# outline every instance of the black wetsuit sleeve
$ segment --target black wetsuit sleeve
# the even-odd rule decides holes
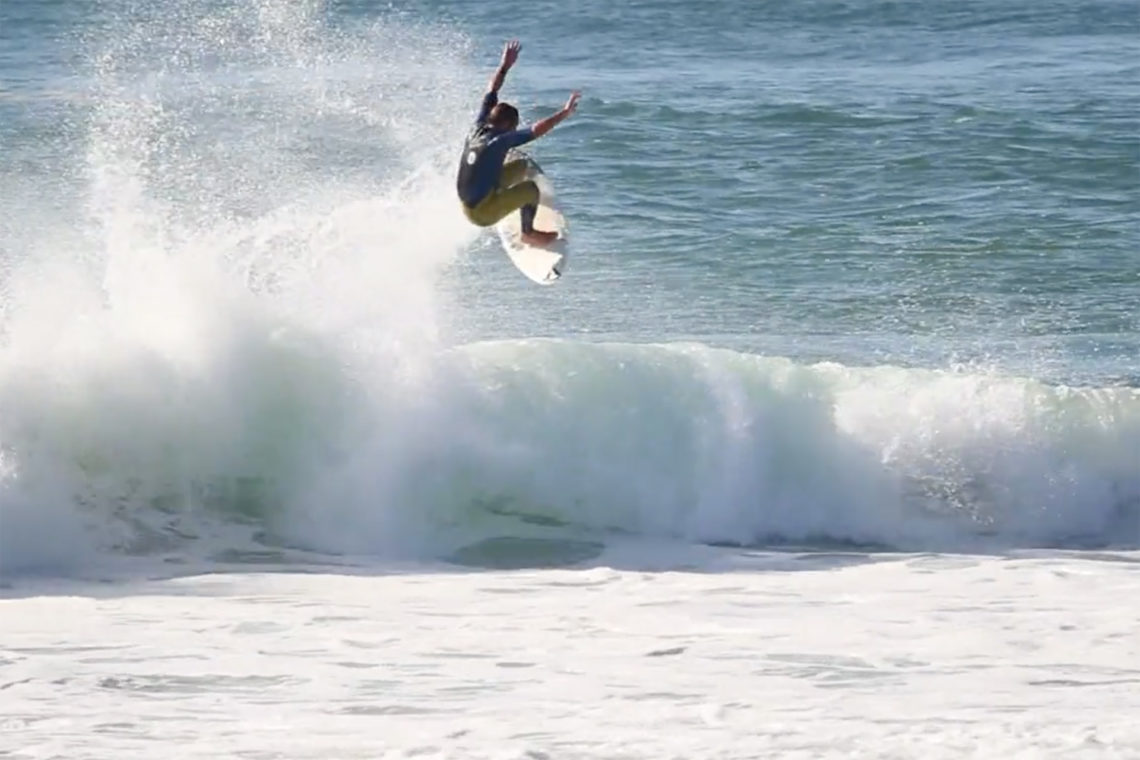
[[[499,138],[505,142],[511,148],[520,146],[530,142],[535,139],[533,128],[528,126],[508,133]]]
[[[489,117],[491,109],[497,104],[498,100],[497,94],[490,90],[484,97],[475,122],[476,126],[480,126],[484,125]]]

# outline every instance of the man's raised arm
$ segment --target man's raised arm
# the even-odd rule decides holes
[[[502,55],[500,64],[489,84],[488,92],[497,94],[503,85],[507,73],[517,60],[519,53],[521,49],[521,45],[518,40],[512,40],[505,45]]]

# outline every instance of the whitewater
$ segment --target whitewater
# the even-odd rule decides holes
[[[22,0],[0,9],[0,68],[14,83],[0,90],[0,190],[0,756],[14,758],[375,758],[1130,757],[1140,751],[1136,590],[1140,589],[1140,397],[1134,362],[1095,364],[1117,350],[1109,339],[1085,372],[1028,371],[1027,360],[883,361],[854,349],[771,352],[658,321],[601,296],[630,290],[616,254],[587,233],[563,282],[538,294],[511,269],[495,241],[466,223],[453,200],[455,154],[488,71],[484,23],[430,7],[358,12],[313,2],[117,4],[49,12]],[[606,313],[598,335],[550,329],[540,314],[572,308]],[[584,219],[605,217],[572,188]],[[654,227],[673,217],[645,202]],[[686,251],[669,248],[664,280]]]

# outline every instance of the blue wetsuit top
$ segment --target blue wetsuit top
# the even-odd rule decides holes
[[[474,207],[496,188],[507,152],[513,148],[527,143],[536,138],[531,127],[509,131],[496,130],[487,123],[490,111],[498,101],[496,92],[488,92],[485,96],[473,129],[466,140],[457,178],[457,189],[460,200],[469,208]]]

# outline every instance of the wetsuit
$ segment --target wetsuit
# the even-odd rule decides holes
[[[457,191],[468,219],[478,226],[491,226],[514,211],[521,209],[522,229],[528,232],[532,230],[539,197],[538,186],[532,181],[523,181],[527,168],[527,162],[520,159],[504,164],[507,152],[536,138],[531,127],[507,131],[495,129],[487,123],[490,112],[498,101],[496,92],[487,92],[472,130],[466,139],[457,177]]]

